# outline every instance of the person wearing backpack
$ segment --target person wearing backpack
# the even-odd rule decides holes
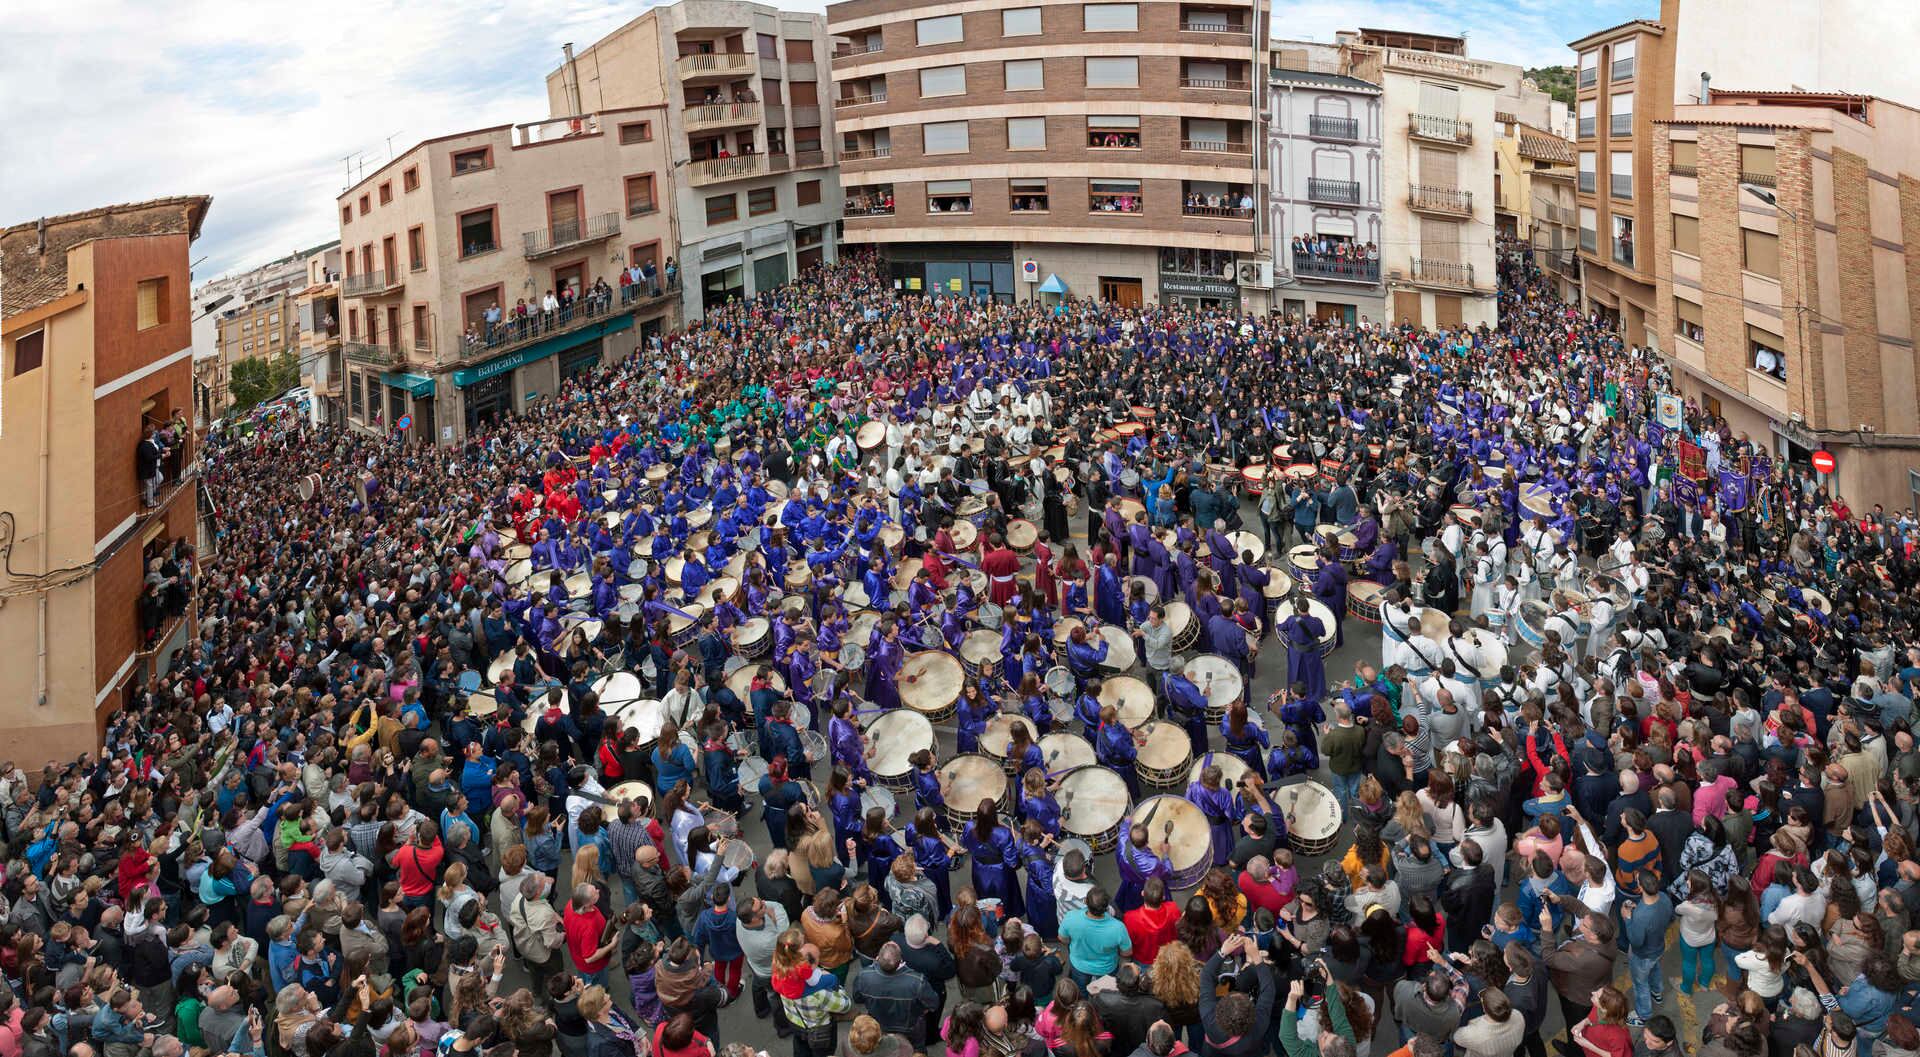
[[[508,906],[507,922],[515,945],[533,982],[535,994],[548,995],[549,981],[565,972],[565,964],[559,953],[566,941],[563,922],[547,898],[551,883],[543,874],[531,873],[522,884]]]

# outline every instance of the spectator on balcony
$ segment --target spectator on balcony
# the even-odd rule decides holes
[[[642,265],[640,273],[642,279],[647,286],[650,296],[657,296],[662,292],[657,280],[658,276],[658,271],[653,261],[649,259]]]
[[[666,288],[671,289],[677,288],[677,284],[679,268],[674,257],[669,256],[666,261],[665,268]],[[891,206],[891,194],[888,198],[888,205]]]
[[[553,290],[549,289],[545,294],[541,304],[542,312],[540,323],[542,329],[550,328],[556,320],[561,308],[560,300],[556,296]]]
[[[621,304],[626,305],[632,301],[636,287],[636,269],[631,267],[621,269],[618,280]]]
[[[529,317],[532,310],[524,297],[518,299],[512,313],[512,323],[515,339],[527,333]]]
[[[162,465],[164,454],[163,439],[151,422],[143,425],[143,436],[136,449],[136,475],[142,486],[143,502],[144,507],[156,506],[158,489],[163,480]]]
[[[502,312],[500,304],[496,301],[489,304],[484,314],[486,330],[485,335],[486,340],[490,343],[498,340],[499,326],[502,320]]]

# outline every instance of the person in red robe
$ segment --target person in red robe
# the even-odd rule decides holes
[[[988,541],[988,548],[981,561],[980,568],[989,578],[988,599],[997,605],[1005,606],[1017,593],[1017,575],[1021,566],[1019,556],[1005,545],[1003,537],[995,532]]]
[[[1053,555],[1044,535],[1036,541],[1032,554],[1034,562],[1034,587],[1047,606],[1057,605],[1053,566]]]
[[[923,570],[928,576],[930,582],[936,591],[943,592],[947,590],[949,585],[946,576],[947,567],[945,562],[941,557],[937,546],[926,551],[923,560]]]

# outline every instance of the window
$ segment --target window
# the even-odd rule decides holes
[[[1609,134],[1614,137],[1624,137],[1632,135],[1633,101],[1633,92],[1614,93],[1609,98],[1609,113],[1610,117]]]
[[[1609,153],[1610,171],[1610,193],[1613,198],[1628,199],[1633,198],[1633,154],[1625,151],[1617,151]]]
[[[270,313],[269,324],[276,325],[280,322],[280,315],[278,312]]]
[[[1697,171],[1698,145],[1696,141],[1674,140],[1671,143],[1671,171],[1677,175],[1695,175]]]
[[[1596,172],[1597,156],[1595,152],[1585,151],[1579,153],[1578,164],[1578,190],[1585,193],[1593,193],[1596,188]]]
[[[971,180],[927,181],[926,188],[928,213],[972,213]]]
[[[1703,310],[1700,305],[1675,297],[1676,333],[1694,342],[1699,343],[1704,341]]]
[[[494,208],[490,207],[460,215],[459,220],[460,246],[460,256],[464,258],[492,251],[498,247]]]
[[[705,203],[706,221],[709,225],[729,222],[737,219],[737,196],[733,194],[726,194],[707,198]]]
[[[1137,5],[1130,3],[1120,4],[1088,4],[1084,6],[1084,30],[1090,32],[1137,32]]]
[[[800,206],[817,205],[821,201],[822,193],[822,180],[808,180],[796,182],[796,203]]]
[[[1743,250],[1743,266],[1746,271],[1759,275],[1779,279],[1779,247],[1777,235],[1752,229],[1742,228]]]
[[[795,107],[818,106],[818,83],[814,81],[794,81],[789,84],[790,101]]]
[[[40,367],[44,359],[44,328],[16,338],[13,344],[13,354],[12,375],[16,376]]]
[[[619,124],[619,141],[622,145],[626,145],[650,142],[652,138],[651,121],[640,121]]]
[[[1577,85],[1581,88],[1590,87],[1597,83],[1598,49],[1582,53],[1579,57],[1579,69]]]
[[[774,104],[780,104],[784,98],[781,88],[781,81],[776,77],[762,78],[760,93],[760,98],[763,103]]]
[[[1008,150],[1044,150],[1046,146],[1046,119],[1042,117],[1022,117],[1006,119],[1007,144]]]
[[[1038,59],[1005,61],[1004,65],[1005,91],[1017,91],[1040,90],[1044,88],[1043,60]]]
[[[362,372],[351,372],[349,379],[349,391],[350,413],[355,419],[363,417]]]
[[[452,155],[453,175],[457,176],[491,168],[491,148],[483,147],[456,152]]]
[[[1012,212],[1029,212],[1044,213],[1049,211],[1048,182],[1043,178],[1010,178],[1008,182],[1010,200],[1009,207]]]
[[[417,190],[419,186],[419,171],[417,166],[406,169],[403,173],[403,192],[411,192]]]
[[[777,196],[775,187],[750,189],[747,194],[749,212],[749,216],[757,216],[772,212],[777,208]]]
[[[1699,240],[1699,220],[1695,217],[1672,213],[1672,250],[1698,257],[1700,253]]]
[[[1109,115],[1103,116],[1091,115],[1087,118],[1088,126],[1088,144],[1090,148],[1107,149],[1139,149],[1141,145],[1140,130],[1140,118],[1136,115]]]
[[[1088,88],[1138,88],[1138,59],[1134,57],[1090,57],[1085,60],[1086,68],[1086,84]]]
[[[968,123],[963,121],[923,123],[923,154],[966,153],[969,149]]]
[[[359,215],[364,216],[369,213],[371,206],[371,201],[370,196],[366,194],[362,194],[358,200],[358,209]]]
[[[1090,211],[1097,213],[1111,213],[1138,214],[1142,212],[1143,202],[1140,180],[1089,180]]]
[[[390,181],[380,183],[378,191],[380,205],[386,205],[392,201],[392,186]]]
[[[1614,260],[1631,267],[1635,265],[1634,221],[1630,217],[1617,214],[1611,216],[1612,238],[1612,252]]]
[[[343,226],[350,224],[352,220],[353,215],[351,206],[343,206],[341,210],[341,222]]]
[[[768,34],[757,34],[757,48],[758,56],[763,59],[779,59],[778,38]]]
[[[1005,9],[1002,13],[1003,29],[1003,36],[1009,37],[1035,35],[1039,35],[1042,31],[1041,9],[1037,7]]]
[[[920,93],[923,98],[964,94],[966,90],[965,66],[960,65],[925,68],[920,71]]]
[[[919,46],[930,46],[957,43],[963,40],[962,16],[951,15],[916,20],[916,39]]]
[[[820,126],[812,126],[796,127],[793,131],[795,150],[799,152],[816,152],[821,150]]]
[[[1740,145],[1740,178],[1743,183],[1772,187],[1776,185],[1776,152],[1773,146]]]
[[[1580,245],[1581,249],[1589,253],[1597,252],[1597,211],[1591,207],[1581,207],[1579,211]]]
[[[1633,77],[1635,68],[1636,42],[1630,39],[1612,45],[1612,60],[1609,73],[1610,81],[1623,81]]]
[[[169,297],[169,281],[167,277],[158,277],[139,281],[136,292],[137,330],[147,330],[168,322],[170,310]]]
[[[1784,382],[1786,377],[1786,357],[1783,338],[1749,325],[1747,329],[1753,369]]]
[[[654,193],[655,186],[653,173],[626,177],[625,188],[627,215],[636,216],[654,212],[658,208]]]
[[[785,57],[788,62],[813,62],[812,41],[808,39],[789,39],[784,41],[785,49]]]
[[[1579,101],[1578,106],[1578,137],[1582,139],[1593,138],[1596,134],[1597,112],[1598,98],[1587,98]]]

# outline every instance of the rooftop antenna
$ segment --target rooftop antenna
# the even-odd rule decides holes
[[[386,137],[389,156],[389,162],[393,159],[394,155],[393,146],[393,141],[394,137],[400,135],[403,130],[397,130]]]
[[[364,152],[354,152],[342,157],[345,166],[346,186],[350,187],[357,181],[354,175],[354,162],[363,156]]]

